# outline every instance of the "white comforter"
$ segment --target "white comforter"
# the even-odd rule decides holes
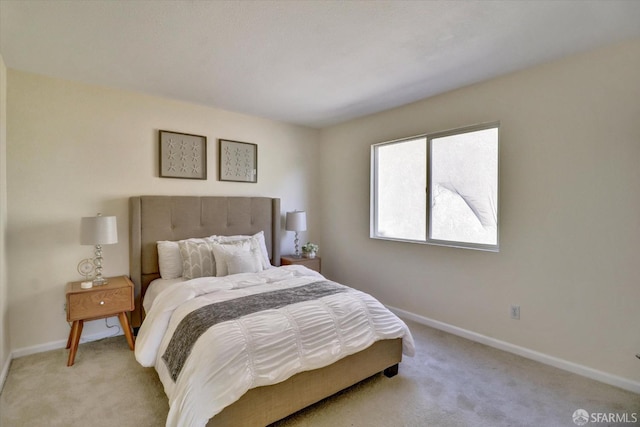
[[[286,266],[265,270],[256,274],[238,274],[218,278],[210,277],[195,279],[168,287],[157,296],[139,331],[135,348],[136,359],[144,366],[156,368],[169,400],[170,409],[166,426],[204,426],[209,419],[237,400],[250,388],[281,382],[299,372],[320,368],[366,348],[377,340],[403,337],[403,354],[410,356],[414,354],[413,340],[406,325],[379,302],[369,295],[353,289],[314,300],[256,313],[214,325],[198,339],[174,384],[162,357],[174,331],[184,316],[202,306],[239,297],[326,280],[319,274],[301,266]]]

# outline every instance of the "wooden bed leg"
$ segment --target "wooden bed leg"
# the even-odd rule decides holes
[[[398,374],[399,366],[399,364],[396,364],[392,366],[387,368],[383,371],[384,375],[389,378],[393,377]]]

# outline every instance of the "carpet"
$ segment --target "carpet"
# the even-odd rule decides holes
[[[407,322],[415,338],[417,354],[414,358],[404,358],[398,375],[392,378],[377,375],[276,423],[271,427],[304,427],[439,426],[448,427],[575,426],[572,416],[576,410],[583,409],[590,413],[614,413],[631,420],[634,413],[640,420],[640,395],[623,390],[446,333],[414,322]],[[103,426],[144,427],[163,426],[168,410],[167,399],[154,369],[141,367],[135,360],[123,335],[80,345],[74,366],[66,367],[68,351],[63,349],[26,356],[12,361],[4,388],[0,396],[0,427],[62,426],[67,427]],[[592,425],[628,426],[640,423],[588,423]]]

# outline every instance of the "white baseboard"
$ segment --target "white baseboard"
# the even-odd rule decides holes
[[[0,374],[0,392],[2,391],[7,377],[12,358],[11,355],[8,356]]]
[[[558,358],[526,348],[480,334],[442,322],[425,317],[417,314],[393,307],[388,306],[389,309],[398,316],[422,324],[483,344],[533,360],[548,365],[598,381],[630,391],[636,393],[640,393],[640,382],[634,381]]]
[[[11,359],[13,359],[29,355],[57,349],[65,348],[67,343],[66,339],[24,348],[14,350],[11,354]],[[121,330],[115,334],[110,329],[89,335],[83,335],[80,341],[81,344],[123,334]]]

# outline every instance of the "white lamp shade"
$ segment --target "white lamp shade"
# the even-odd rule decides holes
[[[115,216],[103,216],[99,215],[94,217],[82,217],[81,222],[80,243],[83,245],[91,245],[114,244],[118,242],[117,235],[117,224]]]
[[[306,211],[295,211],[293,212],[287,212],[286,216],[286,220],[285,229],[288,231],[306,231],[307,227],[306,222]]]

